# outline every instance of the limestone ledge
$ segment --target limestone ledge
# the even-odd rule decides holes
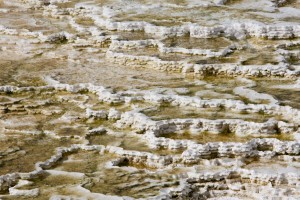
[[[251,182],[260,182],[261,184],[265,184],[270,182],[274,184],[275,185],[284,184],[293,185],[299,181],[299,175],[296,175],[292,173],[271,175],[264,174],[258,173],[252,170],[242,169],[238,169],[234,170],[230,170],[222,172],[214,173],[206,173],[192,174],[188,175],[190,176],[187,182],[197,182],[214,181],[224,179],[233,179],[239,177],[242,179],[250,179]]]
[[[197,64],[189,63],[186,61],[168,61],[162,60],[156,57],[146,56],[137,56],[121,53],[119,53],[108,50],[106,53],[106,58],[109,60],[124,66],[132,66],[136,67],[147,68],[164,71],[173,72],[189,73],[193,73],[197,76],[219,76],[223,75],[226,76],[234,76],[257,77],[287,77],[295,78],[299,76],[300,72],[299,70],[290,70],[289,65],[283,63],[276,65],[241,65],[233,63],[229,64]]]
[[[39,188],[28,190],[20,189],[32,180],[42,177],[47,173],[59,175],[64,175],[68,172],[58,172],[52,168],[70,154],[80,151],[95,151],[99,153],[99,157],[108,154],[116,155],[104,166],[115,168],[125,166],[123,170],[142,167],[146,172],[178,168],[189,171],[173,177],[181,183],[178,188],[163,189],[158,196],[148,199],[224,199],[228,198],[271,199],[298,199],[300,195],[299,174],[295,172],[270,173],[273,166],[299,166],[300,156],[299,130],[300,116],[299,109],[281,105],[280,101],[268,94],[258,93],[252,88],[256,82],[240,78],[245,86],[235,88],[233,92],[238,95],[249,99],[257,104],[230,99],[224,96],[207,100],[198,97],[182,96],[190,93],[183,88],[164,93],[158,90],[135,90],[115,92],[111,89],[91,84],[63,84],[49,77],[43,77],[48,85],[39,87],[0,86],[0,92],[8,94],[15,93],[26,93],[50,91],[66,91],[73,93],[89,92],[97,95],[99,101],[108,104],[112,108],[95,110],[87,101],[88,97],[80,102],[67,97],[58,97],[59,102],[69,101],[85,111],[82,116],[84,120],[109,120],[113,128],[99,127],[91,129],[81,136],[69,136],[79,139],[84,144],[75,144],[65,148],[59,147],[53,156],[44,162],[35,163],[35,170],[28,173],[14,173],[0,176],[0,192],[12,194],[12,198],[36,198],[39,194]],[[40,31],[29,31],[38,27],[38,20],[36,26],[24,29],[16,29],[0,25],[0,35],[5,36],[0,51],[5,54],[13,45],[20,46],[26,44],[37,46],[41,44],[48,46],[65,46],[76,51],[91,47],[88,52],[106,52],[104,60],[124,66],[147,68],[170,72],[175,72],[202,77],[215,76],[270,78],[277,77],[296,80],[295,84],[271,87],[298,91],[300,87],[299,47],[300,42],[295,40],[287,42],[282,40],[298,39],[300,35],[300,26],[293,17],[283,17],[295,15],[298,8],[285,7],[295,2],[284,0],[258,0],[244,12],[254,16],[253,20],[241,18],[235,21],[216,20],[209,25],[178,20],[180,25],[158,25],[144,21],[129,21],[130,17],[123,20],[124,14],[140,9],[142,14],[147,9],[168,9],[179,10],[215,7],[229,15],[239,13],[243,10],[243,2],[234,2],[230,0],[190,1],[186,4],[175,5],[169,2],[155,2],[142,6],[140,2],[133,6],[123,6],[122,1],[113,6],[104,6],[91,3],[65,0],[3,0],[4,5],[12,8],[0,9],[4,18],[15,12],[22,15],[24,11],[37,12],[37,19],[40,15],[71,25],[66,30],[59,25],[54,33],[50,29],[50,34]],[[222,64],[195,64],[184,61],[170,61],[148,56],[136,56],[119,53],[130,50],[154,48],[155,52],[166,54],[173,53],[191,55],[200,55],[207,58],[222,58],[228,55],[253,49],[243,46],[238,46],[234,40],[241,42],[246,39],[259,53],[270,47],[277,55],[276,64],[242,65],[242,62]],[[271,118],[261,123],[236,119],[219,119],[213,120],[198,118],[176,119],[153,121],[137,103],[151,104],[156,107],[167,105],[185,108],[218,108],[224,111],[251,114],[267,114],[278,119]],[[95,135],[104,135],[115,136],[119,134],[114,128],[131,128],[128,137],[133,135],[145,142],[154,153],[129,150],[114,146],[89,145],[89,137]],[[213,38],[222,37],[235,43],[219,50],[205,49],[192,49],[177,47],[168,47],[163,44],[163,39],[181,36],[195,38]],[[196,136],[203,133],[216,134],[234,134],[239,137],[293,136],[295,141],[287,141],[271,138],[258,138],[250,139],[245,142],[209,142],[204,144],[190,139],[173,139],[167,137],[186,133]],[[32,109],[46,105],[48,101],[40,101],[24,107],[17,105],[18,100],[11,97],[5,98],[0,105],[0,113],[4,114],[11,109],[19,114],[40,114],[48,116],[55,114],[62,114],[62,110],[43,111]],[[4,134],[41,134],[41,131],[21,130],[10,128],[0,121]],[[138,36],[156,39],[122,40],[123,32],[139,32]],[[131,199],[126,197],[113,197],[94,193],[93,198]],[[80,199],[76,197],[54,194],[50,199]],[[131,106],[131,111],[120,111],[113,106],[120,105]],[[72,189],[86,194],[91,192],[78,185]],[[59,134],[51,131],[45,131],[46,136],[60,138]],[[24,21],[12,20],[12,26],[20,27],[20,21],[27,27]],[[61,3],[75,3],[74,8],[64,8]],[[261,163],[265,165],[262,171],[254,169]],[[62,115],[60,119],[71,121],[69,115]],[[82,178],[84,174],[69,173]],[[259,4],[263,7],[252,13]],[[231,13],[228,9],[240,10]],[[166,22],[153,19],[154,22]],[[5,43],[5,38],[9,38],[9,42]],[[285,12],[296,12],[289,15]],[[15,41],[11,38],[21,38]],[[41,49],[38,54],[45,52]],[[90,61],[98,59],[86,59]]]
[[[300,36],[300,26],[296,24],[284,25],[266,25],[262,23],[256,23],[252,22],[248,23],[235,23],[210,27],[202,26],[195,24],[190,23],[186,25],[169,27],[160,26],[156,26],[150,23],[141,21],[135,21],[131,22],[127,21],[121,22],[115,22],[110,19],[106,19],[98,15],[89,14],[88,17],[94,20],[95,24],[102,28],[113,31],[143,31],[148,34],[152,34],[159,37],[175,37],[187,35],[191,37],[200,38],[210,38],[223,36],[227,37],[231,37],[241,39],[248,37],[261,37],[271,39],[279,39],[296,38]]]
[[[90,83],[86,84],[68,85],[70,84],[62,84],[55,80],[50,77],[46,77],[45,80],[49,85],[48,86],[34,87],[1,86],[0,89],[1,92],[18,92],[34,90],[65,90],[73,93],[77,93],[80,91],[88,91],[94,93],[98,96],[100,101],[109,103],[114,104],[129,102],[136,100],[144,101],[153,103],[159,105],[163,103],[168,103],[173,106],[186,107],[186,106],[200,108],[224,108],[233,111],[237,112],[241,112],[258,113],[263,112],[266,114],[283,116],[286,119],[291,121],[296,124],[298,124],[300,120],[300,111],[296,109],[289,106],[283,106],[275,104],[246,104],[240,100],[222,99],[216,99],[204,100],[198,97],[194,97],[175,95],[171,95],[161,94],[156,91],[146,91],[130,92],[131,96],[125,96],[126,92],[122,91],[117,93],[111,92],[113,91],[102,86],[96,86]],[[132,112],[135,113],[136,111]]]
[[[222,172],[195,174],[190,174],[190,177],[177,188],[175,189],[171,189],[167,195],[163,198],[180,198],[205,199],[209,198],[216,199],[233,199],[246,196],[250,198],[263,199],[281,198],[282,199],[288,198],[297,199],[299,192],[296,188],[300,188],[297,183],[299,180],[299,176],[292,174],[282,174],[268,175],[245,169],[235,169],[233,170],[227,170]],[[277,186],[286,184],[291,187],[283,188],[278,188]],[[237,179],[241,182],[236,182]]]
[[[164,134],[173,133],[177,131],[190,131],[192,134],[195,133],[209,132],[213,134],[230,133],[234,133],[239,136],[245,136],[249,135],[258,136],[264,136],[281,133],[286,134],[291,134],[295,132],[298,128],[298,126],[292,123],[288,123],[271,119],[266,122],[262,123],[252,122],[236,119],[222,119],[212,120],[199,118],[191,119],[172,119],[168,120],[154,121],[145,115],[134,110],[122,114],[120,119],[115,123],[119,127],[130,127],[138,132],[152,131],[157,137]]]
[[[11,174],[8,174],[0,176],[0,191],[4,191],[9,189],[8,188],[16,184],[17,184],[19,178],[20,178],[19,174],[15,173]]]
[[[256,158],[254,157],[267,158],[271,159],[276,156],[281,155],[299,155],[300,151],[300,143],[293,141],[281,141],[277,139],[271,138],[266,138],[262,139],[253,139],[248,142],[244,143],[224,143],[220,142],[220,143],[214,142],[216,143],[198,144],[193,144],[189,145],[187,150],[181,154],[183,158],[185,163],[195,163],[199,162],[199,159],[203,158],[205,159],[212,158],[215,156],[220,157],[227,156],[225,157],[232,156],[238,156],[249,157]]]
[[[139,164],[140,163],[146,164],[148,167],[160,168],[175,162],[179,162],[182,158],[174,156],[158,156],[150,153],[125,150],[121,148],[109,146],[95,145],[91,146],[87,145],[73,145],[68,148],[57,148],[57,154],[53,156],[48,160],[44,162],[37,163],[35,171],[28,173],[10,174],[1,176],[1,191],[7,190],[10,187],[12,187],[17,184],[18,180],[23,179],[23,180],[35,178],[37,176],[42,174],[45,169],[49,169],[61,159],[64,155],[77,152],[78,150],[95,151],[99,151],[100,155],[106,152],[118,155],[122,157],[112,162],[112,166],[116,166],[123,162],[125,158],[131,162]],[[272,182],[276,181],[276,184],[288,183],[291,184],[297,183],[300,177],[292,173],[276,175],[258,175],[252,170],[241,169],[241,170],[228,171],[217,173],[189,174],[188,177],[187,182],[204,181],[211,181],[224,179],[228,176],[233,177],[233,174],[247,179],[264,182]],[[283,142],[276,140],[259,139],[248,142],[253,145],[274,145],[275,152],[285,153],[281,151],[286,151],[286,153],[295,154],[299,154],[299,143],[298,146],[298,151],[291,145],[285,143],[285,145],[279,145]],[[235,147],[235,150],[239,149],[243,149],[242,153],[245,153],[245,147]],[[188,158],[187,151],[182,154],[183,159]],[[9,190],[13,193],[18,193],[19,191],[13,188]],[[24,194],[32,195],[29,191],[20,191]],[[213,151],[213,146],[211,146],[209,151]],[[228,152],[224,148],[223,146],[223,151]],[[196,150],[200,151],[199,146]],[[38,193],[35,189],[34,194]],[[223,145],[223,142],[218,145]],[[195,149],[195,146],[190,148]],[[206,145],[212,145],[211,143]],[[202,156],[198,155],[196,156],[200,157]]]
[[[157,48],[159,52],[164,53],[178,53],[196,55],[204,55],[208,57],[222,57],[234,52],[234,50],[237,48],[233,45],[231,45],[226,48],[216,52],[212,50],[208,49],[189,49],[177,47],[167,47],[161,42],[157,40],[143,40],[129,41],[125,41],[114,39],[116,40],[112,40],[110,47],[110,51],[115,51],[121,49],[133,49],[140,48],[153,47]]]
[[[24,180],[19,180],[18,184],[13,187],[9,188],[9,194],[15,196],[20,196],[33,197],[37,197],[39,194],[39,189],[37,188],[29,190],[25,190],[19,189],[21,187],[26,185],[30,185],[31,183],[30,181]]]
[[[95,27],[91,27],[88,31],[93,35],[88,40],[82,39],[75,35],[67,32],[62,32],[46,35],[40,32],[32,32],[28,30],[20,30],[7,28],[3,26],[0,26],[0,33],[8,35],[18,35],[37,39],[37,41],[31,41],[34,43],[45,43],[43,42],[54,43],[66,42],[73,43],[73,47],[100,46],[108,45],[109,48],[106,53],[106,59],[125,66],[131,66],[154,69],[164,71],[171,71],[185,73],[192,73],[196,76],[210,76],[215,75],[220,76],[224,75],[229,76],[267,77],[278,77],[295,78],[299,76],[300,72],[300,68],[295,65],[288,64],[287,58],[299,58],[299,51],[290,51],[282,49],[278,50],[279,55],[283,56],[280,63],[277,65],[266,64],[268,65],[242,65],[234,63],[226,64],[197,64],[189,63],[186,61],[168,61],[162,60],[156,57],[146,56],[135,56],[122,53],[118,53],[112,50],[127,48],[139,48],[149,46],[157,47],[159,52],[166,53],[179,53],[197,55],[203,55],[207,57],[222,57],[234,52],[236,47],[231,45],[224,49],[216,52],[208,49],[188,49],[176,47],[172,47],[168,48],[163,44],[157,40],[124,41],[120,41],[113,38],[116,36],[101,36],[102,32]],[[289,45],[291,46],[299,44],[296,42]],[[279,44],[278,48],[283,46]]]
[[[231,24],[218,25],[211,27],[203,26],[197,25],[199,24],[188,23],[181,26],[166,27],[162,26],[157,26],[147,22],[139,21],[129,21],[119,22],[115,21],[106,15],[103,8],[101,7],[102,12],[92,6],[88,6],[87,4],[81,5],[74,8],[61,9],[55,5],[51,5],[52,2],[48,1],[38,1],[34,0],[32,4],[36,3],[38,8],[42,6],[45,11],[45,15],[56,17],[63,17],[70,14],[74,16],[79,15],[92,19],[97,26],[113,31],[143,31],[148,34],[152,34],[161,37],[173,37],[186,35],[190,35],[190,37],[201,38],[209,38],[222,36],[240,39],[247,37],[261,37],[271,39],[281,39],[296,38],[300,36],[300,25],[291,23],[286,25],[280,24],[269,25],[258,22],[249,22],[239,23],[235,22]],[[117,11],[111,11],[112,13]]]
[[[51,168],[58,162],[66,155],[71,153],[75,153],[80,150],[89,151],[97,151],[100,153],[99,156],[104,153],[108,153],[115,154],[122,157],[126,157],[131,160],[135,163],[145,163],[148,167],[160,168],[170,163],[172,157],[166,156],[159,156],[151,153],[134,151],[125,150],[122,148],[111,146],[106,147],[102,145],[89,145],[75,144],[67,148],[57,148],[57,153],[49,159],[44,162],[39,162],[35,164],[35,170],[31,172],[27,173],[17,173],[0,176],[0,191],[2,192],[7,190],[11,187],[10,192],[13,193],[25,195],[27,194],[30,195],[30,191],[19,191],[13,186],[16,186],[19,180],[30,180],[42,176],[46,173],[46,170]],[[111,165],[117,165],[114,160]]]

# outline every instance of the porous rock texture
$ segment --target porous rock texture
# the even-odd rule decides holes
[[[0,0],[0,199],[43,199],[60,200],[71,199],[276,199],[300,199],[300,194],[300,33],[300,2],[291,0],[201,0],[132,1],[118,0]]]

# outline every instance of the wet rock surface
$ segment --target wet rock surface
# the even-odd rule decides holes
[[[53,200],[80,199],[300,199],[300,193],[300,103],[300,17],[300,5],[298,1],[281,1],[261,0],[257,1],[207,0],[202,1],[182,0],[152,1],[94,0],[90,1],[66,0],[0,0],[0,199],[49,199]]]

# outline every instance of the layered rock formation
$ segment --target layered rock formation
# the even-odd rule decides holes
[[[98,0],[88,1],[66,0],[0,0],[0,162],[0,199],[49,199],[53,200],[74,199],[300,199],[300,181],[300,126],[300,78],[300,4],[296,1],[282,0],[278,1],[264,0],[255,1],[211,0],[198,1],[186,0],[148,1]]]

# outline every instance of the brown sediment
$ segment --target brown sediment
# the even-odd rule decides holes
[[[49,199],[61,194],[68,198],[100,199],[99,195],[128,196],[134,198],[184,199],[229,198],[233,196],[240,199],[271,198],[291,197],[296,199],[300,196],[297,176],[299,151],[298,137],[299,133],[299,46],[298,19],[299,3],[293,0],[268,2],[262,1],[250,2],[235,0],[223,1],[187,1],[183,0],[151,1],[138,0],[130,1],[101,0],[89,1],[72,0],[68,2],[0,0],[0,73],[0,199]],[[238,95],[233,91],[239,87],[274,97],[275,103],[265,99],[252,100],[246,95]],[[31,181],[31,183],[18,188],[15,182],[9,184],[11,173],[22,173],[17,179]],[[23,173],[32,172],[38,168],[44,176],[26,177]],[[39,189],[39,195],[33,198],[31,189]],[[14,187],[17,196],[7,189]],[[36,163],[46,161],[40,169]],[[201,131],[202,120],[206,127]],[[79,187],[87,189],[82,192]]]
[[[69,147],[72,143],[70,139],[51,139],[43,134],[41,135],[32,136],[16,135],[8,135],[6,139],[1,139],[1,153],[2,155],[0,160],[1,162],[0,175],[11,173],[22,172],[22,173],[26,172],[30,172],[35,170],[35,163],[44,161],[50,158],[56,152],[56,148],[61,147]]]
[[[231,133],[227,133],[213,134],[208,132],[198,133],[192,133],[185,131],[187,132],[179,133],[170,133],[162,135],[164,137],[172,139],[183,140],[189,140],[194,141],[201,144],[205,144],[211,142],[247,142],[254,138],[275,138],[279,139],[283,141],[292,141],[293,137],[290,135],[284,134],[280,134],[274,135],[267,137],[263,137],[243,136],[236,136],[235,134]]]

